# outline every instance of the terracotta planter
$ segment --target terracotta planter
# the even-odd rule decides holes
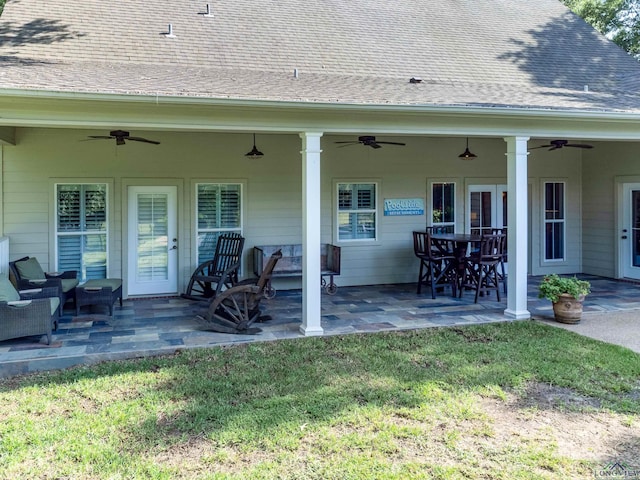
[[[556,321],[567,324],[575,324],[580,322],[583,309],[584,294],[577,299],[570,295],[566,294],[562,294],[557,302],[552,303]]]

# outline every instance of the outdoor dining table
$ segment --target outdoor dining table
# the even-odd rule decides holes
[[[450,233],[435,233],[430,236],[434,239],[446,241],[450,241],[454,243],[454,254],[458,262],[457,269],[459,274],[461,275],[464,268],[464,259],[467,253],[469,243],[481,242],[481,235],[476,234]]]
[[[460,249],[462,248],[466,249],[469,243],[480,242],[481,238],[480,234],[452,233],[435,233],[430,236],[434,239],[440,240],[453,241],[456,246],[456,249]]]

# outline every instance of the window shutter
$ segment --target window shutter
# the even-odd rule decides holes
[[[217,209],[219,193],[217,186],[213,185],[198,185],[198,229],[216,228],[218,225],[218,220]]]
[[[73,185],[64,185],[58,187],[58,196],[57,200],[58,216],[58,231],[80,231],[81,226],[80,217],[80,199],[81,199],[79,186]]]
[[[350,210],[353,204],[353,200],[352,186],[345,184],[339,186],[339,196],[338,200],[339,206],[339,210]]]
[[[372,189],[367,188],[367,185],[362,188],[358,189],[358,209],[373,209],[373,193]]]
[[[240,224],[240,194],[238,185],[230,185],[226,186],[222,186],[220,193],[220,225],[217,227],[226,228],[237,228]]]
[[[198,220],[197,243],[198,264],[213,259],[218,238],[222,233],[233,231],[240,232],[242,228],[241,203],[241,184],[198,184],[197,189],[197,216]]]
[[[106,228],[106,190],[104,185],[86,185],[84,189],[85,223],[83,230],[88,231],[104,231]]]
[[[199,264],[213,259],[214,256],[218,238],[222,232],[207,232],[198,234],[198,262]]]
[[[167,221],[168,209],[167,199],[164,195],[142,194],[138,198],[138,270],[139,280],[144,281],[165,280],[168,276],[168,263],[165,259],[168,255]],[[157,242],[158,237],[165,237],[165,242]]]
[[[84,267],[84,276],[88,279],[101,279],[107,277],[107,238],[106,234],[92,234],[83,236],[82,255],[82,259]]]
[[[77,235],[67,235],[58,237],[58,269],[61,271],[74,270],[81,271],[81,236]]]

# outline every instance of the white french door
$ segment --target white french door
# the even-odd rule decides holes
[[[623,183],[622,214],[623,215],[620,236],[619,234],[621,271],[623,278],[640,279],[640,183]]]
[[[466,221],[465,232],[473,234],[490,234],[493,228],[507,228],[507,185],[469,185],[467,189],[466,216]]]
[[[506,229],[508,225],[507,218],[507,185],[469,185],[467,191],[467,216],[465,232],[478,235],[487,234],[491,234],[493,229]],[[506,272],[509,266],[505,260],[504,267]],[[508,251],[508,245],[506,247]]]
[[[128,186],[128,295],[145,295],[177,293],[177,262],[178,258],[177,241],[177,186]]]

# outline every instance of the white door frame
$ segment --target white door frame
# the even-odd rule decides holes
[[[633,234],[632,225],[633,225],[631,200],[633,191],[640,191],[640,181],[636,182],[625,182],[620,184],[619,197],[619,218],[618,227],[616,231],[616,236],[618,248],[618,265],[619,277],[640,280],[640,267],[632,265]]]
[[[136,185],[130,184],[126,186],[126,219],[122,219],[126,226],[124,240],[127,246],[127,254],[124,258],[128,260],[125,269],[127,281],[127,295],[135,295],[178,294],[178,198],[179,189],[177,185]],[[167,195],[168,207],[168,214],[167,235],[165,241],[168,257],[167,274],[165,280],[157,280],[145,282],[137,282],[137,252],[137,197],[138,193],[159,193]]]
[[[503,213],[502,194],[507,192],[507,184],[468,184],[466,193],[465,226],[465,232],[470,234],[471,226],[471,204],[470,197],[472,192],[491,192],[491,204],[492,228],[501,228],[505,227],[503,220],[504,216]]]

